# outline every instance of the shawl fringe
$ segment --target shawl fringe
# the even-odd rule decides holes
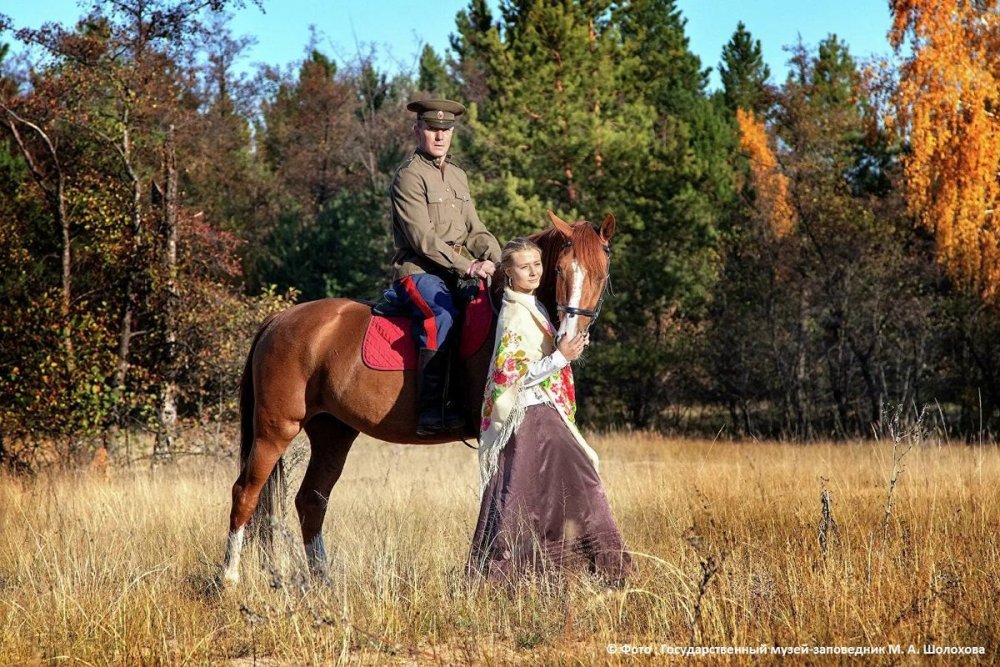
[[[505,421],[495,440],[489,443],[480,443],[479,453],[480,471],[480,497],[490,480],[497,471],[499,455],[510,439],[520,426],[526,413],[528,392],[520,384],[512,389],[515,393],[514,400],[509,416]]]

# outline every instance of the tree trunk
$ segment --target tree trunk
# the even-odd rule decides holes
[[[875,343],[871,343],[868,350],[861,350],[859,345],[852,335],[848,334],[847,341],[857,361],[864,382],[869,403],[870,415],[869,427],[880,428],[882,424],[883,402],[884,393],[879,385],[878,380],[872,367],[872,356]]]
[[[807,370],[808,323],[807,319],[808,297],[805,290],[801,290],[799,294],[798,315],[795,340],[796,348],[796,355],[794,367],[793,390],[793,399],[795,419],[795,433],[798,438],[806,439],[810,436],[811,429],[806,412],[807,399],[806,392]]]
[[[52,207],[52,211],[61,234],[62,256],[60,314],[60,333],[63,349],[67,374],[67,384],[71,383],[72,377],[75,370],[75,356],[70,319],[70,313],[72,301],[72,259],[70,222],[66,207],[65,196],[65,177],[56,147],[49,134],[38,125],[21,117],[6,105],[0,104],[7,116],[7,126],[28,166],[34,180],[48,198]],[[36,156],[27,145],[21,135],[18,124],[22,124],[36,134],[45,145],[54,173],[47,176]]]
[[[130,344],[132,336],[132,326],[134,295],[133,280],[130,272],[126,289],[126,295],[121,317],[121,323],[119,333],[118,358],[116,369],[112,382],[111,392],[112,410],[112,419],[109,429],[106,447],[110,459],[114,460],[121,450],[122,432],[127,411],[124,402],[124,391],[129,365],[128,361]]]
[[[129,363],[131,341],[135,333],[133,329],[138,300],[138,289],[139,261],[143,253],[142,217],[141,208],[141,183],[132,163],[131,144],[128,109],[126,107],[122,121],[122,143],[118,150],[132,185],[131,228],[131,245],[127,261],[132,265],[126,273],[125,301],[123,306],[119,331],[118,362],[112,385],[113,420],[109,435],[108,452],[112,459],[118,454],[123,437],[122,432],[127,414],[127,407],[124,403],[124,394],[130,362]]]
[[[57,163],[57,179],[55,199],[55,205],[61,230],[63,247],[62,258],[62,293],[61,298],[62,338],[68,375],[72,376],[75,370],[75,351],[72,338],[72,327],[70,321],[70,316],[72,297],[72,258],[70,222],[66,210],[63,174]],[[69,376],[68,381],[72,385],[72,380]]]
[[[843,344],[844,346],[843,315],[840,310],[835,310],[823,321],[823,352],[826,363],[829,386],[834,399],[835,415],[834,413],[835,430],[840,438],[847,439],[850,422],[850,411],[848,403],[848,387],[843,379],[844,373]]]
[[[176,346],[177,340],[176,315],[179,298],[177,282],[177,251],[178,229],[177,175],[175,161],[174,126],[170,125],[165,147],[164,172],[165,187],[164,191],[162,219],[163,252],[162,261],[166,284],[166,296],[163,306],[162,328],[163,344],[162,372],[163,376],[160,395],[159,425],[153,455],[154,464],[169,461],[173,456],[176,433],[177,413]]]

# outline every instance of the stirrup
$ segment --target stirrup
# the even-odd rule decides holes
[[[455,432],[460,431],[465,425],[465,418],[450,405],[435,407],[433,415],[423,414],[418,417],[416,429],[416,434],[421,436]]]

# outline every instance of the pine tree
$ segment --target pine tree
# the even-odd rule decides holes
[[[622,58],[619,72],[621,93],[648,117],[648,129],[641,123],[632,128],[647,142],[637,154],[631,155],[628,176],[614,186],[624,213],[621,226],[630,237],[622,249],[613,316],[619,320],[606,356],[607,366],[587,379],[597,384],[599,375],[618,373],[620,387],[626,387],[622,410],[632,424],[655,425],[664,406],[676,398],[685,373],[678,361],[689,342],[691,327],[702,317],[718,272],[719,223],[734,195],[729,158],[733,135],[728,120],[706,95],[707,72],[688,47],[684,19],[672,0],[643,0],[617,4],[613,15],[620,32]]]
[[[730,40],[723,48],[722,59],[718,68],[723,88],[723,96],[726,106],[731,110],[742,109],[759,114],[766,111],[772,96],[768,82],[770,75],[770,69],[763,59],[760,40],[754,40],[741,20]]]
[[[450,36],[450,46],[454,55],[448,58],[458,92],[458,96],[468,104],[480,104],[491,99],[490,85],[486,62],[491,60],[490,55],[501,48],[499,24],[495,23],[488,0],[471,0],[468,9],[459,11],[456,16],[456,32]]]
[[[768,321],[773,272],[772,248],[760,238],[772,239],[775,231],[790,229],[794,220],[794,210],[788,210],[788,183],[773,152],[771,135],[765,130],[766,113],[772,105],[776,95],[768,79],[770,72],[763,60],[759,40],[754,40],[741,21],[729,42],[724,46],[719,69],[724,89],[713,96],[713,100],[730,122],[735,140],[728,145],[734,196],[724,205],[720,221],[720,240],[719,244],[720,278],[713,290],[698,354],[710,379],[706,390],[729,410],[733,431],[747,435],[759,434],[770,427],[753,408],[754,402],[769,395],[770,386],[760,378],[760,369],[772,363],[761,324]],[[767,207],[765,216],[757,215],[758,183],[762,183],[774,202],[784,202],[784,210]],[[743,129],[747,127],[754,131],[748,135]]]
[[[607,3],[513,2],[502,5],[499,28],[475,2],[468,13],[460,15],[459,33],[454,43],[463,96],[471,101],[469,125],[472,135],[466,156],[477,167],[470,170],[482,217],[502,237],[536,230],[544,218],[544,208],[553,206],[567,219],[585,212],[595,218],[612,203],[606,197],[619,166],[626,171],[641,152],[643,134],[633,128],[644,121],[639,113],[630,118],[631,103],[621,99],[616,90],[613,55],[617,47],[614,31],[607,27]],[[477,87],[487,91],[481,104],[476,102]],[[466,77],[468,71],[481,73],[472,84]],[[605,169],[605,164],[616,164],[616,170]]]
[[[459,95],[455,85],[449,74],[444,62],[430,45],[425,45],[420,55],[417,85],[417,89],[435,98],[443,98],[450,99]]]

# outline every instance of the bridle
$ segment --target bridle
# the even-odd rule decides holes
[[[584,333],[588,333],[591,327],[597,319],[601,311],[605,299],[610,290],[611,283],[610,268],[611,253],[608,245],[601,246],[608,258],[606,279],[605,284],[600,297],[594,309],[588,309],[580,308],[564,304],[557,304],[557,311],[572,316],[583,316],[591,318]],[[572,240],[567,239],[562,246],[563,251],[573,246]]]

